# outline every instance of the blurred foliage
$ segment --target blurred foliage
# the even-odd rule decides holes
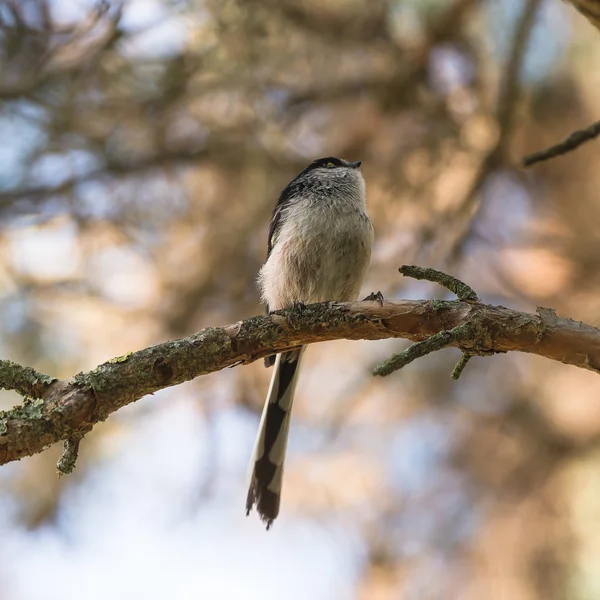
[[[233,322],[261,311],[254,280],[265,256],[268,219],[280,189],[309,161],[324,154],[363,160],[377,242],[364,293],[380,289],[387,297],[443,295],[443,289],[403,282],[395,269],[402,263],[446,269],[469,282],[485,300],[531,311],[538,303],[592,324],[600,323],[600,223],[598,143],[524,173],[518,159],[597,119],[599,39],[587,22],[568,6],[553,2],[502,0],[135,0],[95,4],[50,0],[0,0],[0,355],[63,378],[111,357],[213,324]],[[524,355],[472,360],[458,383],[448,379],[456,354],[450,351],[429,357],[386,381],[371,381],[370,366],[397,347],[397,341],[378,344],[340,343],[311,348],[295,412],[295,426],[310,431],[314,440],[289,460],[282,511],[310,518],[347,514],[365,547],[357,598],[587,599],[597,596],[600,539],[585,479],[599,469],[600,418],[597,375]],[[81,463],[72,478],[53,479],[57,449],[24,462],[4,485],[3,496],[19,498],[18,520],[30,528],[53,519],[65,489],[93,465],[96,452],[121,427],[133,425],[148,401],[142,400],[134,417],[111,420],[83,441]],[[256,365],[197,382],[193,389],[204,419],[233,404],[250,414],[259,412],[270,374]],[[9,406],[17,397],[6,393],[0,399]]]

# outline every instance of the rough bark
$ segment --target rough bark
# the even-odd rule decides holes
[[[170,341],[113,359],[88,372],[78,374],[68,381],[60,381],[8,361],[0,361],[0,387],[15,390],[27,396],[23,404],[0,414],[0,465],[41,451],[52,443],[67,439],[73,445],[98,422],[104,420],[113,412],[145,395],[224,368],[253,362],[268,355],[300,345],[339,339],[364,339],[405,338],[415,341],[423,341],[436,334],[462,326],[462,335],[447,345],[458,346],[469,354],[489,354],[512,351],[530,353],[600,373],[600,330],[580,322],[557,317],[551,309],[538,309],[538,314],[529,314],[502,307],[462,301],[403,301],[390,302],[365,301],[352,303],[325,303],[308,306],[301,311],[289,310],[252,318],[224,327],[210,327],[186,338]]]

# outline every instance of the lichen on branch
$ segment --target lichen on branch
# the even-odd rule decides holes
[[[69,380],[61,381],[6,360],[0,360],[0,387],[15,390],[25,397],[25,401],[11,410],[0,413],[0,465],[39,452],[52,443],[68,440],[59,472],[67,472],[74,466],[79,440],[97,423],[106,419],[110,414],[150,393],[229,367],[250,363],[270,355],[302,345],[333,340],[404,338],[418,343],[406,352],[411,359],[447,346],[460,348],[464,355],[453,375],[457,377],[470,356],[512,351],[530,353],[600,373],[600,329],[559,316],[547,309],[539,309],[538,314],[529,314],[503,307],[487,305],[475,300],[476,294],[467,286],[454,289],[466,300],[404,300],[390,301],[370,300],[346,303],[323,303],[306,306],[302,311],[288,309],[252,318],[224,327],[209,327],[185,338],[169,341],[110,360],[87,372],[79,373]],[[413,274],[428,272],[429,277],[438,277],[439,273],[423,269]],[[400,355],[394,364],[397,368],[407,356]]]

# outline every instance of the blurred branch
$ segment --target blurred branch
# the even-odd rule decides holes
[[[394,43],[388,47],[395,57],[396,68],[385,74],[365,74],[359,79],[340,80],[335,79],[293,92],[288,100],[289,107],[309,102],[330,102],[348,99],[353,96],[361,96],[367,93],[373,94],[388,110],[392,107],[396,110],[403,104],[408,104],[419,83],[426,77],[430,62],[432,49],[440,43],[459,37],[469,17],[481,4],[483,0],[455,0],[428,20],[424,38],[414,47],[409,50],[401,47]]]
[[[520,74],[537,11],[542,0],[528,0],[517,23],[512,44],[501,83],[496,112],[499,134],[497,141],[482,163],[480,170],[470,191],[471,198],[477,193],[490,172],[505,160],[508,147],[514,128],[516,108],[520,95]]]
[[[474,176],[471,184],[459,206],[457,216],[461,221],[468,217],[468,224],[473,223],[478,209],[473,209],[477,205],[481,189],[492,172],[505,163],[507,154],[514,130],[516,111],[521,90],[520,81],[521,68],[526,54],[527,47],[537,12],[542,0],[528,0],[516,25],[510,52],[502,78],[496,109],[496,119],[498,126],[498,139],[481,162]],[[469,229],[467,228],[464,235],[456,242],[450,253],[453,257],[462,250],[462,245],[467,236]]]
[[[584,15],[593,26],[600,30],[600,0],[564,0],[574,6],[578,11]]]
[[[41,3],[36,7],[39,12],[38,16],[44,27],[38,28],[27,24],[28,9],[12,1],[7,7],[12,18],[10,26],[0,14],[0,30],[7,40],[11,40],[27,58],[23,61],[28,67],[21,69],[17,79],[4,76],[0,85],[0,101],[32,97],[48,84],[62,78],[74,75],[114,44],[120,36],[119,25],[124,6],[119,3],[110,4],[101,0],[92,7],[90,14],[77,25],[70,27],[62,27],[52,22],[51,12],[47,3]],[[12,63],[18,64],[11,52]]]
[[[600,134],[600,121],[597,121],[585,129],[576,131],[572,133],[564,140],[546,149],[534,153],[523,158],[522,163],[523,167],[528,167],[540,162],[548,160],[567,153],[574,150],[583,144],[599,136]]]
[[[38,398],[29,398],[21,405],[0,414],[0,465],[39,452],[50,444],[63,440],[76,440],[120,408],[148,394],[229,367],[253,362],[261,358],[302,345],[337,339],[368,339],[405,338],[420,342],[460,327],[461,335],[447,341],[445,345],[458,347],[467,353],[527,352],[600,373],[600,329],[578,322],[558,317],[551,309],[539,309],[536,315],[476,302],[452,301],[399,300],[394,302],[365,301],[350,303],[324,303],[307,306],[301,312],[290,309],[252,318],[224,327],[210,327],[186,338],[171,341],[113,359],[88,372],[78,374],[68,381],[57,381],[8,361],[0,361],[0,385]],[[73,448],[67,448],[67,458],[74,456]]]
[[[270,12],[276,12],[295,26],[327,38],[352,43],[359,41],[383,40],[388,38],[386,14],[387,9],[386,2],[374,0],[370,1],[370,10],[353,11],[345,4],[341,10],[334,10],[321,3],[315,4],[286,0],[246,0],[245,4],[254,4],[262,7]]]
[[[212,140],[200,148],[169,150],[128,162],[115,160],[107,161],[104,166],[91,170],[84,174],[71,177],[56,185],[44,185],[24,187],[20,187],[0,192],[0,208],[10,206],[18,200],[27,199],[36,201],[58,194],[68,194],[80,184],[110,177],[140,176],[152,171],[157,168],[173,165],[198,164],[203,161],[218,157],[225,163],[227,156],[234,162],[243,151],[239,141],[226,139]]]
[[[509,57],[506,66],[497,106],[497,118],[499,130],[499,136],[496,146],[492,152],[495,156],[495,162],[505,158],[514,128],[517,105],[521,94],[521,71],[537,12],[543,0],[528,0],[517,24]]]

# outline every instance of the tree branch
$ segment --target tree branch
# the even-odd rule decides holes
[[[522,167],[528,167],[540,162],[545,161],[563,155],[576,149],[583,144],[594,139],[600,135],[600,120],[582,130],[578,130],[572,133],[564,140],[544,150],[538,151],[523,158],[522,163]]]
[[[521,162],[521,165],[526,168],[543,161],[549,160],[559,156],[563,155],[576,149],[583,144],[594,139],[600,135],[600,120],[583,129],[572,132],[567,138],[550,147],[524,157]],[[564,0],[579,11],[596,29],[600,30],[600,0]]]
[[[29,367],[24,367],[8,360],[4,360],[0,359],[0,389],[13,390],[24,396],[29,396],[34,398],[38,398],[42,397],[43,392],[47,390],[50,384],[57,380],[46,375],[38,372]]]
[[[404,265],[399,268],[399,272],[404,276],[419,280],[425,280],[437,283],[446,288],[457,296],[459,300],[471,302],[479,302],[479,298],[475,291],[469,286],[456,278],[437,270],[430,268],[424,268],[412,265]]]
[[[454,343],[459,344],[463,339],[467,339],[472,335],[466,323],[456,327],[449,331],[445,330],[439,332],[424,340],[414,344],[402,352],[391,357],[376,367],[373,372],[374,375],[382,376],[386,376],[402,368],[415,360],[433,352],[448,347]]]
[[[460,327],[461,336],[453,336],[447,345],[475,354],[514,351],[527,352],[600,373],[600,330],[580,322],[558,317],[550,309],[539,309],[537,314],[529,314],[502,307],[462,301],[417,301],[402,300],[393,302],[366,301],[350,303],[324,303],[307,306],[300,313],[292,309],[255,317],[224,327],[210,327],[188,337],[167,342],[113,359],[88,372],[78,374],[68,381],[57,381],[9,361],[0,361],[0,387],[12,389],[29,396],[24,403],[9,411],[0,412],[0,465],[42,451],[50,444],[69,439],[66,463],[73,459],[77,440],[116,410],[148,394],[232,366],[251,363],[268,355],[302,345],[338,339],[366,339],[405,338],[419,342]]]

